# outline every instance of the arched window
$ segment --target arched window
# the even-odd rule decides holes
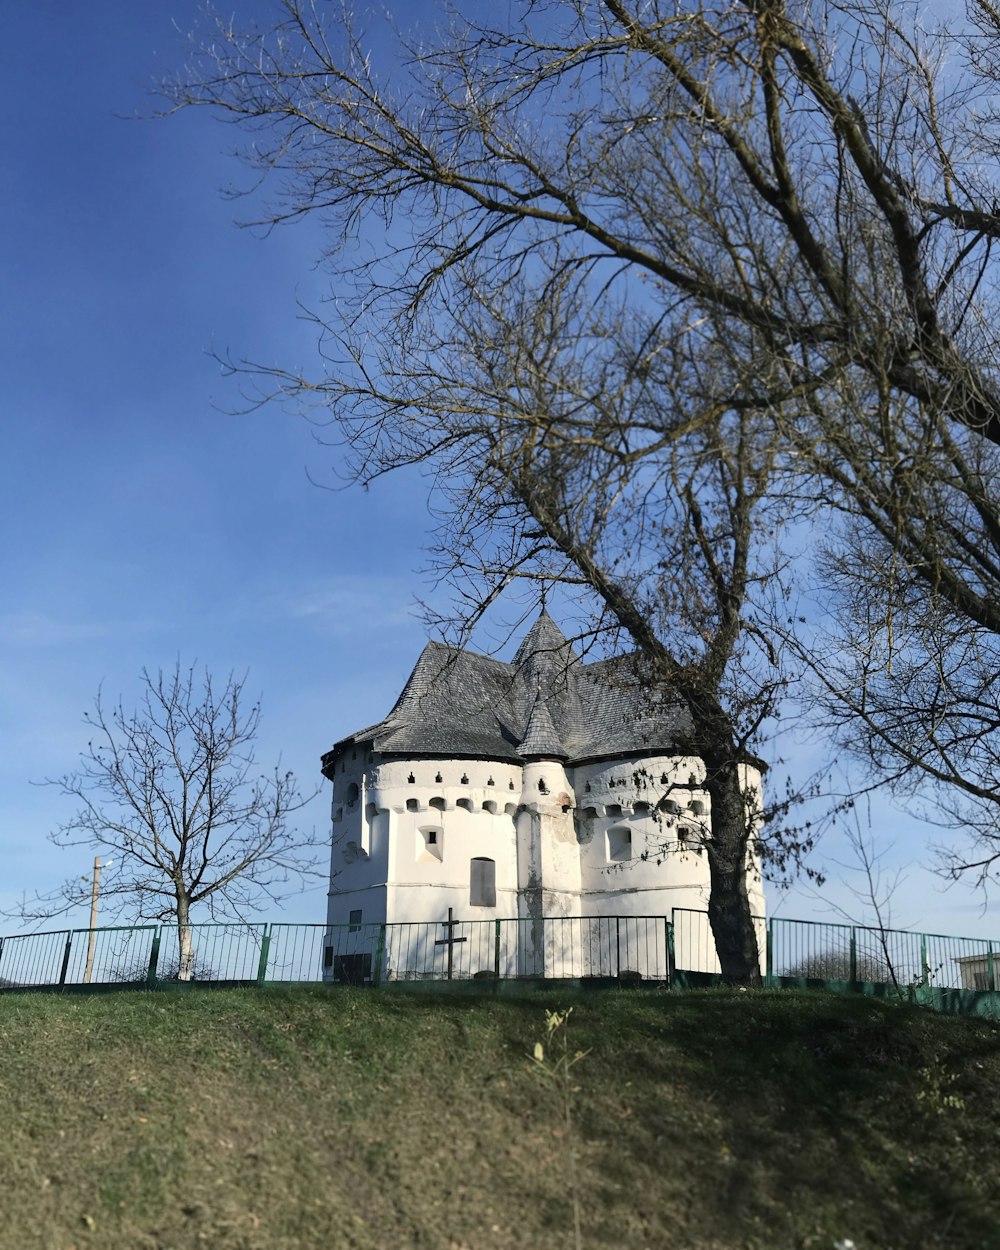
[[[445,811],[445,798],[438,796],[436,796],[430,799],[429,804],[430,807],[440,811]]]
[[[359,797],[359,788],[357,783],[353,782],[348,786],[347,795],[347,808],[353,808],[357,802]]]
[[[470,862],[470,906],[487,907],[496,907],[495,861],[491,859],[482,857],[475,857]]]

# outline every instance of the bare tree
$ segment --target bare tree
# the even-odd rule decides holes
[[[968,618],[921,579],[897,552],[865,535],[845,535],[824,562],[833,613],[831,627],[812,631],[815,716],[824,719],[844,746],[890,786],[898,797],[925,819],[949,831],[940,848],[941,867],[949,877],[971,876],[982,888],[995,879],[1000,853],[1000,635]]]
[[[263,387],[329,410],[345,438],[347,474],[363,482],[403,464],[428,464],[442,518],[441,555],[467,625],[509,584],[522,576],[579,584],[599,620],[628,633],[651,667],[653,681],[677,690],[692,708],[694,742],[719,787],[713,794],[713,924],[726,972],[749,978],[752,928],[738,900],[748,828],[738,770],[785,677],[768,607],[782,614],[781,539],[790,520],[815,503],[836,508],[898,557],[910,580],[996,634],[1000,615],[991,581],[1000,552],[1000,527],[986,450],[1000,442],[993,243],[1000,234],[988,128],[1000,25],[986,0],[971,5],[978,27],[926,35],[918,7],[881,0],[788,4],[783,0],[557,0],[508,6],[496,20],[451,11],[449,27],[383,54],[344,17],[301,0],[282,0],[274,29],[245,33],[225,23],[198,45],[188,75],[167,90],[175,106],[207,106],[251,133],[245,159],[277,180],[278,200],[263,216],[271,225],[318,213],[328,225],[336,297],[317,321],[327,368],[318,380],[266,370]],[[941,73],[946,53],[961,63]]]
[[[120,701],[109,710],[99,694],[85,720],[95,733],[82,755],[79,770],[49,782],[81,805],[74,816],[51,835],[57,846],[87,845],[111,857],[115,866],[101,893],[116,912],[144,918],[177,920],[180,980],[189,980],[195,971],[190,911],[202,904],[212,918],[239,916],[262,897],[279,898],[283,887],[314,870],[314,837],[289,829],[288,821],[312,796],[302,797],[291,772],[258,773],[254,750],[260,719],[260,703],[245,704],[243,679],[231,675],[218,691],[207,672],[201,681],[178,664],[170,674],[142,672],[143,694],[138,710],[128,711]],[[17,912],[25,920],[43,919],[81,905],[89,898],[89,881],[71,878],[55,895],[25,899]]]
[[[762,817],[748,802],[746,767],[786,680],[777,645],[765,626],[782,592],[781,536],[794,508],[769,509],[768,493],[782,466],[775,410],[798,400],[798,386],[753,317],[737,325],[728,299],[699,300],[733,282],[750,298],[754,254],[755,208],[732,195],[718,229],[705,212],[733,183],[723,147],[704,124],[681,136],[655,120],[691,113],[690,93],[664,73],[662,40],[649,47],[614,6],[528,6],[511,28],[456,27],[439,48],[409,50],[409,82],[394,92],[375,76],[361,38],[348,35],[336,49],[312,6],[288,2],[285,23],[261,38],[224,27],[173,99],[217,108],[256,130],[251,160],[287,175],[274,222],[319,210],[342,226],[345,249],[359,224],[382,212],[391,222],[373,262],[338,268],[340,306],[318,322],[328,361],[319,381],[266,372],[289,396],[329,406],[345,437],[346,473],[363,483],[405,464],[429,464],[442,521],[440,556],[468,627],[502,591],[522,577],[577,586],[597,628],[624,631],[639,650],[650,687],[679,697],[690,711],[690,750],[704,760],[710,804],[711,919],[722,969],[730,980],[757,982],[760,961],[745,887],[748,851]],[[697,59],[706,27],[678,24],[683,55]],[[680,282],[670,247],[682,249],[693,276]]]
[[[891,984],[902,997],[894,948],[893,909],[894,897],[905,881],[905,871],[898,867],[891,870],[886,861],[893,848],[892,843],[878,844],[870,831],[865,832],[855,809],[853,823],[842,830],[851,853],[851,861],[834,861],[843,872],[842,883],[861,909],[857,914],[850,905],[841,905],[824,898],[823,903],[852,928],[851,942],[846,949],[821,951],[800,962],[788,975],[795,975],[844,979],[850,948],[856,941],[855,928],[862,931],[865,948],[859,951],[855,948],[856,979]],[[840,971],[832,970],[838,963]]]

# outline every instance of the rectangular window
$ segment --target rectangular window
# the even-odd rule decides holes
[[[362,909],[350,910],[349,917],[349,932],[356,932],[360,930],[362,922]]]
[[[496,907],[495,861],[487,858],[478,857],[471,860],[470,883],[470,906],[491,907]]]
[[[624,827],[615,827],[608,830],[607,835],[607,857],[609,861],[614,862],[628,861],[632,859],[632,845],[631,830]]]

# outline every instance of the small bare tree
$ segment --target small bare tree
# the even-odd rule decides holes
[[[111,858],[115,867],[101,893],[116,913],[178,922],[179,980],[194,976],[191,909],[203,904],[211,917],[237,917],[263,897],[278,898],[287,884],[314,870],[314,837],[289,828],[288,821],[312,796],[302,797],[292,772],[258,773],[254,752],[261,704],[244,700],[245,679],[230,675],[220,691],[207,671],[201,681],[178,663],[170,673],[142,671],[143,694],[137,710],[127,710],[121,701],[109,709],[99,693],[85,721],[94,730],[78,770],[47,782],[80,804],[76,814],[50,836],[57,846],[88,845]],[[85,904],[90,885],[72,878],[53,894],[23,900],[17,912],[23,920],[40,920]]]

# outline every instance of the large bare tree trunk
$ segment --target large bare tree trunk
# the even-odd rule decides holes
[[[747,852],[752,830],[753,814],[748,804],[740,762],[734,755],[713,758],[712,751],[705,751],[706,789],[711,802],[711,832],[706,844],[710,873],[709,918],[724,981],[728,984],[756,987],[761,986],[760,954],[747,886]]]
[[[186,895],[179,895],[177,901],[178,937],[178,946],[179,956],[177,980],[185,982],[193,979],[195,959],[192,934],[189,918],[189,901]]]
[[[725,984],[758,987],[762,984],[759,962],[759,950],[745,887],[745,874],[734,870],[728,853],[721,853],[710,843],[708,850],[711,879],[711,890],[709,902],[709,919]]]

